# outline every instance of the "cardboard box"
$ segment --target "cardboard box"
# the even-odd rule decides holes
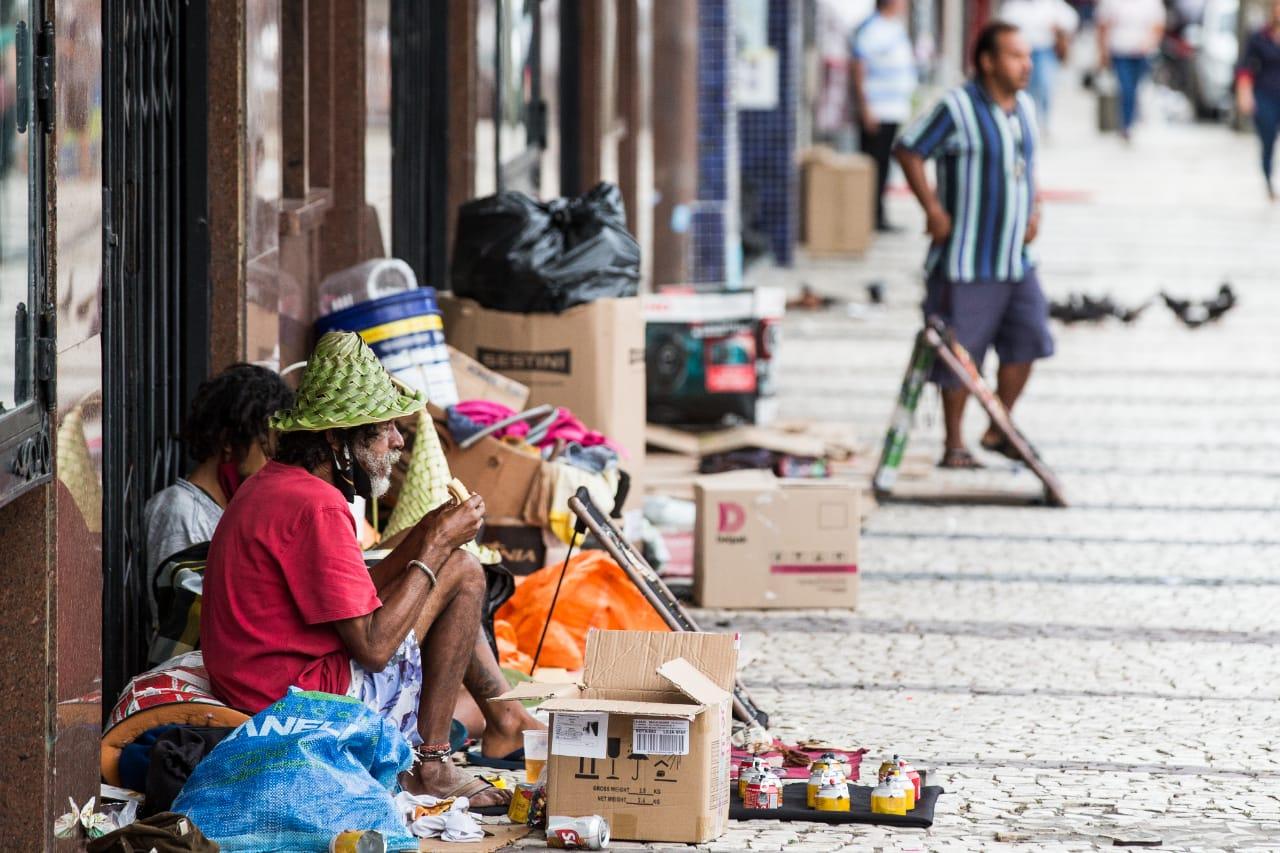
[[[855,608],[858,597],[858,550],[860,531],[860,488],[855,482],[826,480],[784,480],[762,471],[737,471],[698,478],[695,484],[697,511],[694,594],[700,606],[728,608]]]
[[[517,518],[487,518],[479,538],[480,544],[497,550],[501,555],[503,565],[516,575],[528,575],[546,566],[547,547],[543,528],[526,524]]]
[[[485,367],[475,360],[451,346],[447,346],[452,370],[460,401],[484,400],[501,404],[517,412],[525,411],[531,393],[526,386]]]
[[[876,170],[874,161],[864,154],[838,154],[829,148],[819,147],[810,150],[803,159],[802,196],[802,227],[803,241],[809,252],[817,254],[864,254],[870,246],[874,235]]]
[[[634,473],[640,471],[644,457],[645,396],[644,322],[639,298],[603,299],[567,310],[561,314],[522,314],[485,309],[474,301],[443,293],[439,297],[448,343],[485,366],[530,388],[529,407],[547,403],[570,409],[587,427],[601,432],[627,450],[622,467]]]
[[[643,296],[646,340],[648,418],[652,423],[705,425],[719,423],[727,419],[761,423],[770,422],[777,413],[773,365],[779,340],[780,321],[785,312],[785,292],[780,288],[759,288],[754,290],[711,293],[677,291]]]
[[[551,732],[547,770],[549,815],[600,815],[608,821],[614,840],[703,843],[721,836],[728,821],[731,718],[731,693],[737,666],[736,638],[725,634],[592,631],[588,634],[584,671],[581,685],[551,685],[528,681],[502,696],[503,700],[550,697],[541,706],[551,714]]]

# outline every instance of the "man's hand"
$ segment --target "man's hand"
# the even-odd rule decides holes
[[[485,514],[484,499],[479,495],[474,495],[462,504],[445,504],[425,516],[419,524],[424,530],[422,551],[423,561],[433,568],[439,568],[452,552],[463,545],[474,540],[479,533]]]
[[[1041,213],[1038,205],[1033,208],[1029,218],[1024,237],[1024,243],[1029,244],[1035,240],[1038,234],[1040,223]]]
[[[872,112],[864,106],[859,110],[860,124],[863,131],[868,135],[874,135],[879,132],[880,124]]]
[[[926,230],[935,244],[943,243],[950,236],[952,228],[952,218],[940,204],[932,204],[926,211],[927,219]]]

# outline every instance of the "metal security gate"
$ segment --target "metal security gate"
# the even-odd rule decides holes
[[[104,714],[130,676],[144,668],[148,626],[143,511],[146,500],[184,471],[177,433],[189,394],[207,374],[209,358],[209,302],[207,212],[207,33],[205,4],[171,0],[106,0],[103,5],[104,151],[104,259],[103,374],[104,387],[103,674]]]

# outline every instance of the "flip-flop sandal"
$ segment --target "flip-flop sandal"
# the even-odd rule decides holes
[[[525,766],[525,753],[523,748],[518,748],[502,758],[485,756],[479,748],[467,752],[468,763],[473,766],[492,768],[506,770],[523,770]]]
[[[985,468],[966,448],[952,448],[946,450],[937,467],[941,469],[952,470],[977,470]]]
[[[991,442],[984,440],[980,442],[980,446],[986,451],[998,454],[1014,461],[1021,462],[1025,461],[1014,445],[1007,437],[1001,436],[997,441]]]
[[[502,791],[483,777],[476,776],[460,784],[446,793],[437,796],[441,799],[464,796],[469,799],[490,789]],[[470,810],[479,814],[488,816],[505,815],[509,808],[509,795],[508,801],[484,806],[471,806]]]

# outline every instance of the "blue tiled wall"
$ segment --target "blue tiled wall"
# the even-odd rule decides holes
[[[736,117],[733,105],[732,82],[734,51],[732,0],[698,0],[698,200],[692,213],[691,276],[695,283],[734,284],[739,275],[730,259],[737,257],[738,228],[737,224],[738,172]]]
[[[795,159],[801,62],[801,0],[768,0],[768,43],[779,53],[779,105],[773,110],[744,110],[738,113],[742,187],[754,191],[757,215],[753,225],[767,233],[776,262],[789,266],[793,260],[799,226],[798,171]]]

